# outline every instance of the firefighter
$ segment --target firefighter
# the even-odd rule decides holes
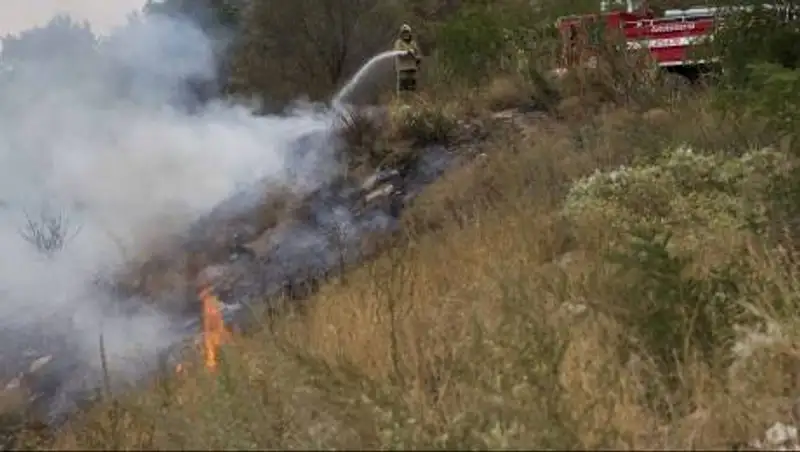
[[[397,91],[399,95],[409,92],[415,92],[417,87],[417,75],[421,61],[421,57],[418,45],[413,35],[411,27],[407,24],[403,24],[400,30],[398,39],[394,42],[394,50],[405,52],[396,57],[395,62],[395,68],[397,72]]]

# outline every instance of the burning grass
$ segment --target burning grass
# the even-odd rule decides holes
[[[566,123],[541,123],[514,135],[494,139],[484,157],[451,173],[428,189],[405,214],[408,239],[339,280],[324,284],[300,312],[288,307],[278,316],[265,316],[264,328],[252,335],[221,339],[220,323],[206,323],[206,345],[205,366],[216,372],[198,369],[156,380],[150,390],[131,393],[75,419],[49,447],[60,448],[449,448],[684,448],[724,448],[758,437],[772,422],[792,420],[792,402],[798,391],[797,289],[800,282],[792,250],[775,246],[769,235],[734,227],[723,214],[704,224],[705,236],[720,240],[641,241],[620,250],[639,261],[630,268],[609,257],[608,234],[622,232],[613,221],[641,218],[624,212],[610,219],[583,209],[580,223],[563,211],[563,202],[576,180],[620,165],[643,169],[671,144],[681,143],[702,153],[723,149],[733,154],[766,144],[758,128],[732,130],[731,123],[721,123],[701,98],[642,114],[624,109]],[[727,305],[743,307],[753,321],[739,324],[719,316],[734,335],[706,351],[704,339],[692,334],[692,307],[725,293]],[[660,193],[670,199],[688,230],[705,204],[699,180],[675,180],[683,194],[667,183],[636,192],[643,197]],[[675,315],[670,323],[641,307],[651,305]],[[214,319],[213,300],[206,290],[204,299],[209,320]],[[665,354],[656,346],[675,336],[677,341]],[[762,185],[744,182],[739,189],[752,194]],[[638,205],[658,209],[656,198],[646,198]],[[689,265],[677,256],[689,254],[694,259]],[[718,185],[706,184],[704,190],[724,190]],[[771,204],[759,204],[766,215]]]
[[[219,356],[221,347],[232,339],[230,330],[226,326],[220,309],[221,303],[219,299],[214,293],[213,287],[205,282],[198,292],[198,300],[201,305],[201,333],[195,342],[202,357],[203,367],[210,372],[216,372],[219,364]],[[176,374],[186,376],[189,365],[185,363],[178,363],[175,368]]]
[[[219,307],[221,303],[218,298],[214,295],[212,287],[207,285],[202,288],[199,293],[199,298],[202,305],[202,340],[204,364],[207,369],[211,371],[216,371],[218,364],[218,356],[220,347],[226,342],[230,341],[230,334],[226,327]]]

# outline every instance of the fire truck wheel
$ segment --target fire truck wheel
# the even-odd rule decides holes
[[[690,88],[690,82],[688,78],[680,74],[674,73],[665,73],[663,76],[663,84],[666,89],[671,93],[675,95],[681,95],[686,93]]]
[[[708,72],[706,73],[702,73],[699,77],[696,83],[700,89],[704,89],[709,88],[713,86],[717,83],[719,79],[719,75],[715,72]]]

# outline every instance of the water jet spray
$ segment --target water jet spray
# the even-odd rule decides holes
[[[373,71],[377,69],[381,63],[405,53],[402,51],[385,51],[373,57],[364,64],[356,73],[339,91],[332,99],[332,104],[335,110],[340,108],[345,100],[355,92],[359,85],[371,75]]]

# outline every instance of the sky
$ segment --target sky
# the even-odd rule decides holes
[[[104,34],[116,26],[124,23],[128,14],[135,10],[140,10],[146,0],[1,0],[0,5],[0,36],[8,34],[14,34],[29,28],[45,24],[55,15],[61,13],[68,14],[78,21],[88,20],[95,32],[99,34]]]

